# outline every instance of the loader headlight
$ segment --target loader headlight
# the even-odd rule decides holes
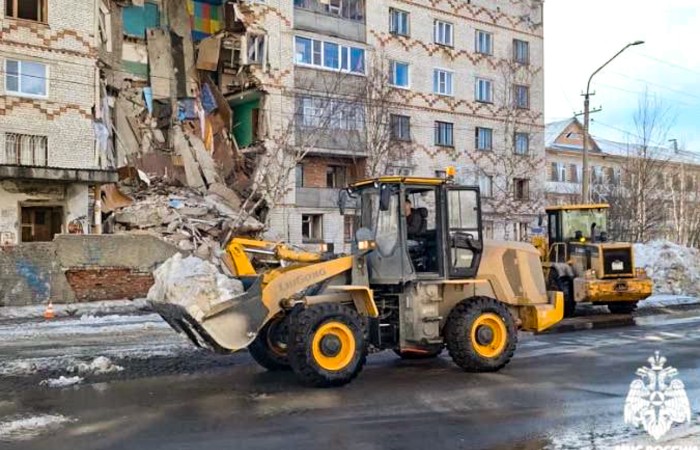
[[[358,241],[358,249],[362,251],[363,250],[367,250],[374,249],[376,246],[375,242],[370,240],[360,240],[362,241]]]

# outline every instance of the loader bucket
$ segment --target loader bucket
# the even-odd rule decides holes
[[[261,277],[252,277],[242,281],[247,289],[244,293],[230,299],[212,305],[208,302],[198,302],[194,300],[189,304],[154,301],[150,301],[150,306],[175,330],[186,335],[195,345],[213,350],[222,353],[228,353],[245,348],[254,340],[258,332],[263,326],[269,311],[262,302]]]

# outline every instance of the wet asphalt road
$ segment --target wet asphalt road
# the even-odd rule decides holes
[[[118,374],[87,377],[84,384],[63,389],[39,388],[36,376],[0,378],[0,418],[22,415],[61,414],[72,421],[52,431],[28,440],[0,441],[0,448],[47,449],[432,449],[440,448],[551,449],[611,448],[624,444],[647,445],[657,444],[642,430],[636,430],[623,423],[624,400],[636,370],[658,349],[679,370],[694,412],[691,424],[679,425],[659,442],[677,445],[700,444],[700,316],[697,311],[662,318],[648,317],[639,320],[640,325],[619,328],[537,336],[523,335],[515,358],[503,371],[493,374],[467,374],[457,369],[446,354],[436,360],[405,362],[387,352],[371,355],[363,374],[352,384],[343,388],[322,390],[300,387],[289,373],[268,373],[256,366],[246,354],[215,358],[189,351],[175,335],[170,345],[176,350],[153,359],[130,359],[114,351],[112,357],[126,369]],[[166,329],[156,326],[137,332],[163,345],[170,338]],[[78,344],[53,342],[53,352],[74,352]],[[122,340],[133,346],[129,332],[109,340],[117,347]]]

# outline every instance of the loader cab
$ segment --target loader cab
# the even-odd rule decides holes
[[[577,253],[581,254],[585,253],[584,249],[590,244],[608,242],[607,213],[609,205],[605,204],[592,204],[590,205],[564,205],[552,207],[546,209],[548,220],[548,239],[549,247],[547,260],[551,262],[566,262]]]
[[[360,242],[373,241],[375,248],[367,256],[371,284],[401,284],[417,279],[450,279],[473,278],[478,270],[482,249],[481,217],[478,188],[452,184],[450,179],[432,178],[381,177],[356,183],[348,189],[348,195],[355,199],[357,207],[355,246]]]

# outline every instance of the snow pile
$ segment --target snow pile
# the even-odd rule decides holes
[[[668,241],[658,240],[643,244],[634,244],[636,266],[645,268],[649,276],[654,281],[654,293],[680,295],[700,295],[700,253],[698,249],[681,246]]]
[[[65,317],[86,315],[99,316],[110,314],[135,314],[149,309],[145,299],[136,299],[134,300],[122,300],[96,301],[87,303],[55,304],[53,306],[56,317]],[[47,305],[16,306],[6,306],[0,307],[0,320],[8,320],[32,318],[42,318]]]
[[[47,386],[51,388],[61,388],[71,386],[82,383],[85,379],[79,376],[67,377],[61,376],[56,379],[49,379],[41,381],[39,385]]]
[[[238,280],[222,274],[215,265],[196,257],[192,256],[183,259],[182,255],[178,253],[162,264],[153,274],[155,281],[148,294],[148,300],[152,302],[163,302],[177,304],[186,308],[194,306],[206,311],[215,305],[238,295],[244,291],[242,283]]]
[[[123,367],[115,364],[108,358],[104,356],[99,356],[89,363],[81,362],[71,371],[83,374],[89,374],[96,375],[112,373],[123,371]]]
[[[37,416],[20,418],[4,422],[0,422],[0,441],[17,440],[27,440],[49,431],[58,429],[63,424],[75,421],[62,415],[52,415],[46,414]]]

